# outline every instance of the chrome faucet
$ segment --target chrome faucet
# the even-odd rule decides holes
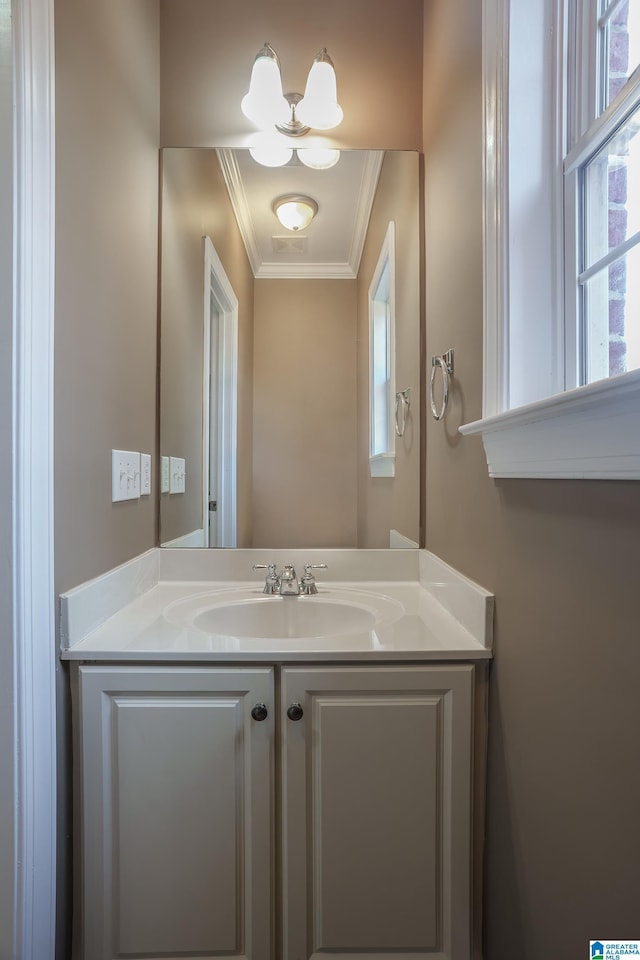
[[[305,574],[299,582],[293,564],[285,564],[281,574],[276,573],[276,564],[270,564],[253,564],[253,570],[264,569],[268,571],[265,580],[263,593],[267,595],[291,596],[314,595],[318,592],[314,575],[311,570],[318,569],[326,569],[327,565],[323,563],[319,564],[304,564]]]
[[[286,563],[279,577],[280,583],[280,588],[279,592],[281,596],[297,596],[300,592],[300,586],[294,566]]]

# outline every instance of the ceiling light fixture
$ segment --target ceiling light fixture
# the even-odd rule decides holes
[[[286,228],[293,231],[298,231],[307,227],[318,212],[318,203],[310,197],[301,195],[285,195],[274,199],[272,206],[273,210],[281,224]]]
[[[253,64],[249,89],[242,101],[241,108],[246,117],[263,130],[274,126],[283,134],[294,137],[305,136],[311,129],[324,130],[332,129],[343,120],[343,112],[337,101],[337,85],[334,65],[325,48],[315,57],[308,76],[304,96],[297,93],[283,94],[279,57],[267,41],[258,53]]]

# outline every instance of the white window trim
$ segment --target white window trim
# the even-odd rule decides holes
[[[395,452],[390,453],[384,453],[369,457],[370,471],[370,477],[395,477]]]
[[[620,376],[600,381],[463,426],[460,431],[465,435],[482,434],[490,476],[500,478],[640,479],[640,371],[636,370]]]
[[[14,76],[14,204],[13,431],[11,456],[13,465],[13,628],[6,642],[14,669],[1,688],[12,698],[14,755],[1,774],[13,783],[14,808],[4,820],[15,853],[13,877],[2,876],[10,928],[0,931],[1,944],[13,944],[6,954],[20,960],[36,957],[48,960],[55,954],[56,860],[56,746],[53,521],[53,368],[55,150],[54,145],[54,41],[53,0],[12,0]]]
[[[377,262],[368,291],[369,315],[369,453],[370,477],[395,477],[395,419],[394,415],[395,379],[395,325],[396,307],[395,284],[395,221],[390,221],[388,225]],[[374,387],[373,380],[373,351],[374,341],[373,332],[374,316],[373,305],[375,294],[387,262],[389,266],[389,309],[390,315],[389,348],[390,356],[388,450],[380,454],[372,455],[373,445],[373,425],[374,421],[373,408]]]
[[[510,0],[485,0],[483,7],[484,201],[484,360],[483,419],[459,427],[462,435],[482,435],[490,477],[534,477],[619,479],[640,479],[640,371],[633,371],[614,378],[561,392],[525,405],[508,409],[509,355],[509,255],[508,136],[509,30]],[[571,344],[564,344],[564,330],[556,320],[555,341],[566,358],[564,365],[565,386],[573,381]],[[557,364],[557,357],[549,357],[550,364]]]

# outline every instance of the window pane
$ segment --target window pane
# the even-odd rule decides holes
[[[619,4],[613,0],[604,5],[603,15],[600,20],[600,37],[602,81],[602,99],[601,110],[604,110],[622,88],[640,63],[640,0],[626,0]]]
[[[584,192],[585,226],[583,271],[593,265],[640,230],[640,107],[616,134],[595,156],[586,166],[584,174]]]
[[[372,435],[372,456],[388,452],[389,448],[390,399],[389,395],[390,367],[389,363],[390,355],[390,349],[389,306],[387,302],[376,300],[373,304],[373,312],[372,407],[373,426]]]
[[[584,333],[586,368],[585,373],[586,383],[640,368],[640,245],[633,247],[627,254],[594,275],[584,284]]]

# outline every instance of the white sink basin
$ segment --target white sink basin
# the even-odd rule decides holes
[[[374,612],[362,607],[308,597],[304,598],[268,598],[217,606],[198,615],[194,620],[194,626],[209,633],[245,638],[261,637],[274,639],[304,637],[313,638],[369,630],[375,625],[376,619]]]
[[[189,627],[209,635],[246,639],[316,639],[371,631],[380,622],[397,620],[405,612],[402,604],[384,595],[349,589],[328,589],[314,596],[288,597],[266,596],[254,590],[237,590],[206,593],[176,601],[163,610],[165,618],[175,625]]]

